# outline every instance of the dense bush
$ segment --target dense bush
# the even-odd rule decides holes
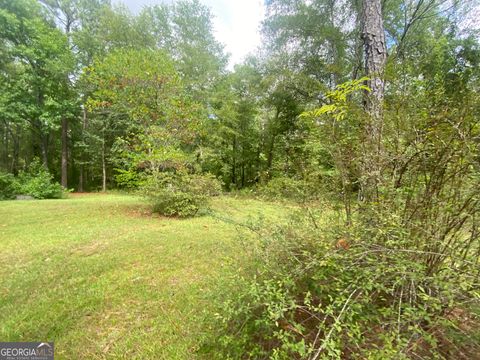
[[[288,177],[276,177],[258,188],[258,193],[259,195],[268,199],[286,199],[300,201],[310,200],[316,197],[317,192],[313,184],[304,180],[299,180]]]
[[[210,174],[197,174],[193,175],[189,175],[190,179],[191,189],[199,193],[207,194],[205,195],[209,196],[218,196],[222,194],[222,184],[214,175]]]
[[[40,162],[36,160],[30,164],[29,168],[25,171],[20,172],[18,179],[19,184],[18,189],[19,194],[28,195],[38,199],[47,199],[62,198],[64,194],[64,190],[61,185],[53,181],[53,176],[48,171]]]
[[[475,264],[465,261],[454,266],[442,266],[440,271],[432,272],[428,265],[432,253],[411,249],[411,236],[398,221],[397,216],[385,217],[378,230],[359,225],[352,226],[349,238],[343,234],[342,225],[333,215],[329,218],[316,214],[313,222],[311,216],[297,215],[287,224],[271,227],[256,226],[253,230],[260,235],[260,243],[245,257],[254,257],[252,268],[223,286],[233,293],[223,298],[217,312],[218,334],[215,351],[223,354],[218,358],[323,359],[369,359],[416,358],[415,354],[421,354],[420,358],[455,358],[453,354],[469,353],[468,334],[461,339],[458,329],[459,321],[470,321],[470,326],[475,323],[473,319],[455,318],[452,314],[456,312],[466,316],[464,310],[472,299],[478,299]],[[441,345],[457,343],[457,348],[446,351]]]
[[[196,215],[200,208],[205,207],[208,203],[209,196],[218,195],[221,191],[221,186],[217,179],[212,176],[206,175],[193,175],[183,172],[156,172],[147,178],[141,190],[143,194],[152,205],[153,211],[168,216],[172,216],[187,217]]]
[[[117,173],[114,178],[117,185],[121,188],[129,190],[138,189],[142,185],[143,179],[143,174],[136,172],[138,171],[126,170],[117,168],[115,169]]]
[[[5,200],[12,199],[15,195],[17,191],[18,187],[18,183],[13,175],[8,173],[0,172],[0,200]]]

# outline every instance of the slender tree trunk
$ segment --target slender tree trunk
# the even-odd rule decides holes
[[[80,166],[79,173],[79,177],[78,192],[84,192],[84,167],[83,162]]]
[[[336,46],[336,41],[332,39],[327,40],[328,48],[327,56],[328,62],[332,67],[332,68],[336,68],[336,64],[338,60],[338,54]],[[328,7],[328,25],[335,29],[335,0],[330,0],[327,5]],[[329,85],[332,90],[338,85],[338,73],[336,69],[335,71],[331,71],[329,81]]]
[[[232,179],[231,178],[232,184],[236,186],[236,145],[236,137],[235,134],[233,138],[232,149],[232,171],[231,175]]]
[[[354,67],[352,73],[352,79],[355,80],[359,78],[363,72],[364,67],[363,64],[364,60],[363,41],[363,16],[362,12],[363,0],[355,0],[352,4],[355,10],[356,15],[355,19],[356,27],[355,31],[354,50]]]
[[[241,173],[241,187],[244,188],[245,186],[245,166],[244,159],[242,160]]]
[[[387,55],[385,36],[382,13],[382,5],[381,0],[364,0],[362,12],[362,35],[364,43],[365,67],[366,76],[369,77],[367,84],[371,91],[365,94],[365,109],[368,115],[364,130],[364,143],[362,167],[362,190],[365,201],[369,202],[378,200],[378,194],[381,178],[382,164],[384,160],[383,153],[382,139],[383,125],[383,104],[385,83],[383,79]]]
[[[271,135],[270,141],[268,145],[267,154],[267,178],[270,179],[271,177],[271,169],[273,162],[275,144],[275,140],[277,135],[275,130],[274,129],[270,129]],[[274,121],[275,125],[278,121],[280,113],[277,107],[275,114]]]
[[[107,188],[107,183],[106,168],[105,157],[103,152],[102,154],[102,192],[106,192]]]
[[[268,150],[267,159],[267,166],[268,178],[272,177],[271,176],[271,170],[270,172],[273,163],[274,151],[275,144],[276,134],[273,134],[270,141]]]
[[[61,155],[61,183],[62,187],[67,188],[68,186],[68,121],[66,117],[62,117],[61,128],[61,144],[62,148]]]
[[[84,182],[85,176],[84,171],[85,173],[84,165],[85,157],[82,150],[81,159],[81,161],[79,175],[79,180],[78,191],[80,192],[84,192]],[[84,142],[85,140],[85,133],[87,125],[87,113],[84,105],[82,108],[83,121],[82,124],[82,138]]]
[[[13,149],[13,154],[11,166],[11,172],[15,175],[19,174],[18,173],[18,168],[20,152],[20,141],[19,137],[21,132],[21,128],[19,124],[18,126],[17,124],[15,133],[14,135],[12,131]]]
[[[40,139],[40,143],[42,159],[43,164],[46,169],[48,169],[48,155],[49,135],[49,131],[44,128],[39,118],[38,118],[33,121],[35,127],[38,132]],[[44,95],[39,88],[37,96],[37,103],[39,108],[42,109],[44,105]]]
[[[246,168],[245,170],[247,159],[245,146],[245,142],[243,138],[241,146],[242,149],[241,154],[241,187],[242,189],[245,187],[246,177]],[[245,133],[244,130],[243,133]]]
[[[261,147],[260,143],[257,147],[256,156],[256,161],[255,174],[254,183],[258,183],[260,179],[260,177],[259,175],[261,171]]]
[[[107,188],[107,184],[106,186],[107,180],[106,168],[105,149],[105,138],[103,138],[102,147],[102,191],[105,192],[106,192]]]
[[[41,140],[41,144],[42,160],[43,164],[46,169],[48,169],[48,142],[49,138],[48,134],[43,134]]]
[[[3,140],[4,145],[2,157],[2,167],[7,168],[8,168],[8,164],[9,144],[9,132],[12,132],[9,128],[8,124],[5,120],[4,125]]]

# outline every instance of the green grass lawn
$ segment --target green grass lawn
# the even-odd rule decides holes
[[[0,341],[55,341],[57,359],[93,359],[116,358],[160,359],[190,359],[196,357],[198,348],[206,334],[204,320],[210,305],[209,296],[224,275],[235,270],[230,260],[241,246],[237,236],[239,229],[234,224],[219,220],[219,217],[244,221],[259,214],[272,219],[283,216],[287,213],[283,206],[254,200],[223,197],[213,199],[212,214],[185,220],[164,218],[151,215],[141,200],[131,196],[93,194],[78,196],[74,195],[64,200],[23,201],[0,202]]]

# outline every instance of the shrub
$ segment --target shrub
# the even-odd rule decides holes
[[[208,197],[214,195],[219,195],[221,188],[220,183],[213,176],[197,175],[193,175],[183,172],[156,172],[147,178],[141,190],[143,194],[152,205],[153,211],[166,216],[172,216],[187,217],[196,215],[200,208],[205,207],[208,203]]]
[[[271,199],[288,199],[292,200],[301,201],[309,199],[314,197],[314,193],[309,185],[306,181],[300,180],[295,179],[287,177],[276,177],[271,180],[263,186],[259,187],[258,191],[260,195],[266,198]]]
[[[451,347],[446,354],[440,343],[453,344],[460,320],[451,314],[460,313],[468,318],[464,310],[471,301],[478,302],[478,285],[475,278],[478,270],[476,263],[454,257],[446,257],[445,265],[435,271],[429,267],[436,254],[428,251],[412,248],[411,233],[399,222],[400,217],[392,211],[376,215],[382,221],[373,227],[357,222],[350,227],[349,237],[345,236],[343,222],[335,220],[335,215],[323,220],[318,214],[296,215],[289,223],[273,227],[256,226],[251,230],[260,235],[259,243],[254,247],[252,268],[222,287],[236,289],[222,299],[217,312],[218,336],[215,341],[221,349],[214,349],[224,358],[318,359],[336,359],[445,358],[456,358]],[[468,345],[457,343],[458,354],[468,353]]]
[[[210,174],[204,174],[200,175],[196,174],[194,175],[190,175],[190,185],[193,190],[198,193],[205,194],[208,196],[218,196],[222,194],[222,184],[214,175]]]
[[[119,187],[124,188],[129,190],[138,189],[142,184],[143,178],[143,174],[137,172],[132,170],[127,170],[116,168],[117,173],[114,177],[116,182]]]
[[[20,194],[29,195],[37,199],[48,199],[63,198],[64,190],[61,185],[53,181],[53,177],[43,165],[38,160],[34,160],[30,165],[27,171],[20,172],[18,179],[19,184],[18,190]]]
[[[6,200],[14,198],[18,188],[18,184],[15,178],[12,174],[8,173],[0,172],[0,200]]]

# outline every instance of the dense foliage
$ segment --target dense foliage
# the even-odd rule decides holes
[[[324,119],[318,126],[325,129],[315,134],[327,145],[333,140],[332,155],[337,163],[339,183],[348,196],[342,198],[346,216],[339,217],[330,207],[332,203],[326,202],[294,217],[291,222],[273,227],[257,224],[251,228],[259,237],[258,245],[248,256],[258,259],[248,276],[255,274],[253,282],[241,277],[234,281],[242,285],[241,296],[230,299],[217,315],[224,325],[220,328],[223,350],[235,359],[246,353],[253,358],[271,357],[277,359],[306,358],[357,358],[361,359],[410,358],[455,358],[476,352],[476,340],[463,330],[463,321],[473,325],[476,320],[470,312],[479,302],[478,259],[480,249],[477,218],[480,210],[478,194],[479,174],[476,152],[479,123],[475,120],[476,108],[478,93],[465,90],[463,99],[448,104],[448,109],[435,106],[428,113],[434,117],[423,123],[417,117],[415,123],[417,133],[414,141],[404,143],[399,155],[384,158],[386,175],[380,191],[380,203],[352,205],[352,175],[361,155],[351,156],[354,138],[350,136],[346,148],[331,135],[332,127],[341,127],[343,122],[358,121],[357,110],[347,105],[348,96],[364,87],[359,81],[339,86],[330,96],[332,103],[304,115]],[[397,133],[387,134],[395,145]],[[396,122],[396,118],[387,115],[384,119]],[[451,116],[450,112],[463,114],[459,117]],[[409,115],[415,118],[418,109]],[[395,148],[391,148],[388,153],[395,154]]]
[[[60,184],[54,181],[52,176],[39,161],[35,160],[30,165],[27,170],[19,172],[17,183],[17,192],[20,194],[30,196],[36,199],[47,199],[62,198],[66,189],[63,189]]]
[[[17,191],[17,186],[18,188],[17,182],[15,178],[12,174],[1,172],[0,173],[0,200],[5,200],[12,199],[15,195]]]
[[[229,72],[223,47],[214,39],[211,11],[197,0],[184,0],[144,8],[137,16],[105,0],[0,0],[0,198],[5,199],[20,193],[39,198],[58,197],[67,186],[83,190],[122,188],[141,192],[156,212],[169,216],[192,216],[208,205],[208,198],[222,192],[249,189],[269,200],[290,200],[304,209],[286,223],[246,225],[260,238],[244,247],[253,263],[228,284],[214,324],[219,331],[220,347],[213,346],[220,358],[324,359],[339,358],[457,358],[475,353],[474,328],[459,325],[461,317],[468,324],[479,301],[479,230],[480,44],[473,11],[480,9],[476,1],[436,0],[266,0],[266,16],[262,26],[264,45]]]
[[[45,199],[62,198],[66,190],[61,187],[58,183],[53,180],[53,177],[37,159],[35,159],[26,170],[21,170],[17,177],[15,177],[11,174],[7,173],[0,173],[0,200],[7,200],[15,198],[16,195],[25,196],[37,199]]]
[[[196,215],[199,210],[207,207],[209,197],[221,194],[221,185],[213,176],[201,175],[192,175],[185,172],[178,172],[174,173],[168,172],[156,172],[146,177],[142,187],[142,193],[152,205],[153,211],[166,216],[170,216],[187,217]]]

